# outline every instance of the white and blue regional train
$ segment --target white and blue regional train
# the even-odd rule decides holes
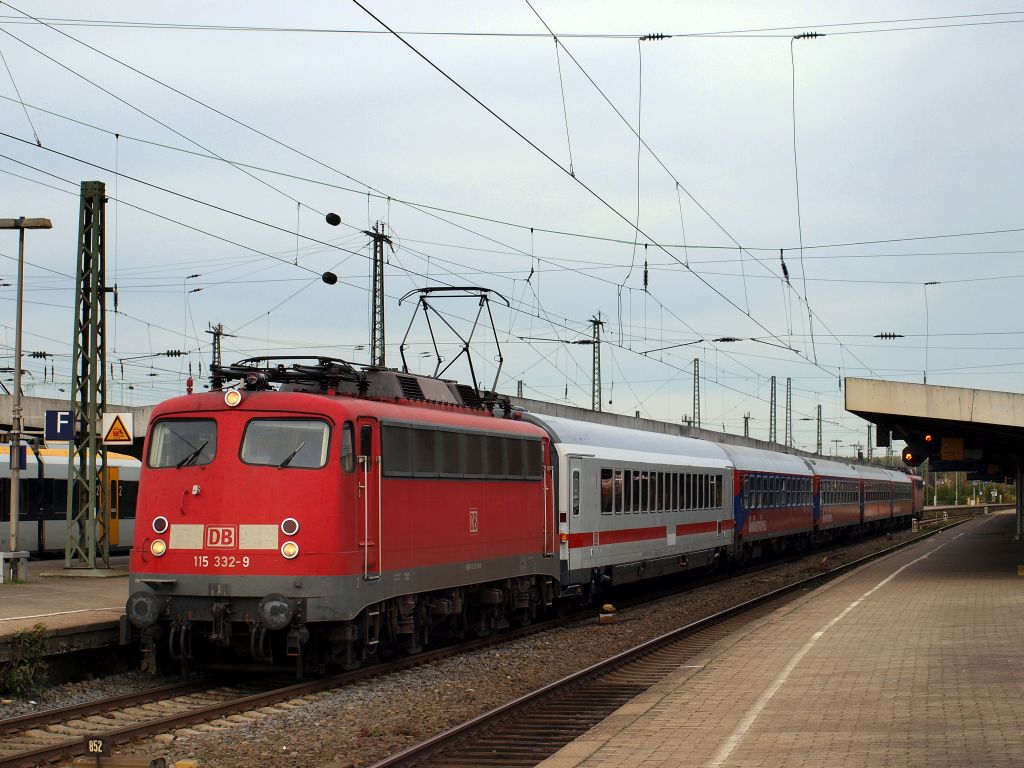
[[[65,551],[67,525],[66,520],[68,453],[66,448],[29,448],[26,453],[26,466],[19,474],[20,495],[19,500],[18,549],[29,552],[32,557],[54,556]],[[110,547],[127,551],[131,546],[134,534],[135,511],[141,462],[131,456],[107,451],[109,470],[106,475],[111,506]],[[7,548],[10,513],[10,447],[4,444],[0,449],[0,538],[3,548]]]

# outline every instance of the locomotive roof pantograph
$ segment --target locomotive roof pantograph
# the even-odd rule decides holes
[[[250,357],[226,366],[211,366],[211,379],[214,391],[232,384],[247,391],[305,392],[330,396],[341,395],[381,400],[420,402],[492,411],[497,405],[505,416],[511,415],[512,410],[507,398],[450,380],[390,369],[362,367],[340,358],[305,356]]]

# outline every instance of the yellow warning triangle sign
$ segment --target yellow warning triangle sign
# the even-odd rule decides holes
[[[131,441],[131,436],[121,420],[120,416],[115,416],[112,424],[103,438],[103,442],[127,441]]]

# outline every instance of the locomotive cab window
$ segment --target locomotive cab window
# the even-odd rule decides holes
[[[155,468],[180,468],[186,466],[196,466],[208,464],[213,461],[216,453],[217,429],[216,421],[210,419],[166,419],[157,422],[151,429],[149,444],[148,466]]]
[[[241,448],[241,459],[244,463],[282,468],[320,468],[326,465],[329,442],[329,428],[326,422],[318,420],[280,419],[254,419],[246,425]]]

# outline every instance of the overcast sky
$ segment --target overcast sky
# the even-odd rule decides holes
[[[491,306],[504,360],[497,388],[590,407],[591,356],[589,319],[601,313],[603,409],[677,422],[693,413],[693,359],[700,359],[702,425],[741,434],[747,412],[752,436],[768,437],[769,377],[777,376],[778,440],[784,439],[785,380],[792,378],[795,443],[813,451],[815,406],[824,406],[826,452],[850,453],[866,441],[866,424],[844,412],[840,380],[847,375],[921,382],[927,365],[929,383],[1024,392],[1024,326],[1015,311],[1024,282],[1024,216],[1020,208],[1024,125],[1024,12],[1005,2],[601,2],[382,2],[352,3],[106,3],[87,20],[78,4],[20,1],[0,7],[0,217],[49,217],[55,228],[27,234],[25,349],[54,355],[25,361],[27,394],[58,397],[70,379],[79,183],[101,179],[108,193],[107,282],[117,284],[119,314],[108,316],[108,399],[139,405],[181,393],[190,369],[201,386],[210,354],[209,324],[225,324],[225,358],[317,353],[365,363],[369,356],[369,227],[381,220],[394,241],[386,269],[387,364],[400,366],[399,345],[409,326],[409,366],[427,374],[435,366],[426,325],[405,293],[426,286],[481,286],[502,294]],[[0,232],[0,354],[13,366],[17,234]],[[478,379],[491,386],[498,354],[488,327],[473,337]],[[478,306],[465,298],[436,303],[462,334]],[[435,321],[446,365],[459,349]],[[447,374],[466,382],[470,372],[459,362]],[[333,287],[319,279],[329,269],[341,278]],[[338,212],[342,226],[327,226],[325,213]]]

